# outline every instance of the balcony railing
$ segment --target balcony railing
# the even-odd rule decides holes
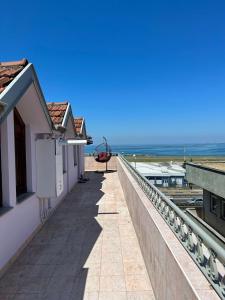
[[[216,291],[221,298],[225,300],[225,251],[223,245],[215,240],[210,236],[201,228],[195,223],[177,206],[156,187],[152,184],[133,167],[123,156],[119,155],[119,158],[126,167],[151,202],[174,233],[189,254]]]

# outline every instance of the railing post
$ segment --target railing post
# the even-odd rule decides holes
[[[222,294],[225,298],[225,272],[223,276],[222,275],[221,284],[221,288]],[[223,265],[224,267],[225,270],[225,265]]]
[[[188,228],[188,249],[192,252],[194,252],[195,248],[195,245],[193,239],[193,233],[191,228],[189,226]]]
[[[218,270],[216,262],[216,253],[212,250],[214,249],[209,249],[210,253],[209,259],[208,262],[208,276],[212,278],[211,279],[215,282],[217,282],[219,277]]]
[[[202,240],[200,236],[197,236],[197,244],[196,249],[197,251],[197,255],[196,259],[199,264],[199,265],[203,266],[205,262],[205,259],[203,251]]]

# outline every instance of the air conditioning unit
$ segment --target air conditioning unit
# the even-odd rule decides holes
[[[58,197],[62,193],[63,189],[63,166],[62,147],[57,140],[49,139],[40,139],[36,141],[36,158],[37,180],[37,190],[36,192],[38,197],[43,198],[51,198]]]

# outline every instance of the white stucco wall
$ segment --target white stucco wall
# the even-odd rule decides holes
[[[0,217],[0,239],[1,243],[0,252],[0,269],[16,254],[18,250],[34,231],[40,223],[39,208],[39,203],[35,195],[34,195],[17,205],[9,211]]]
[[[18,103],[17,108],[26,125],[26,139],[27,173],[27,182],[28,192],[33,192],[34,194],[24,200],[20,203],[17,203],[16,198],[15,160],[14,139],[14,131],[13,112],[11,112],[3,123],[0,128],[1,132],[2,168],[3,194],[4,206],[12,206],[12,209],[0,215],[0,271],[17,252],[24,243],[38,227],[41,223],[40,214],[40,205],[39,200],[36,195],[36,166],[35,139],[37,133],[50,133],[50,129],[47,122],[41,106],[34,86],[31,86]],[[67,172],[63,174],[64,180],[64,189],[62,194],[57,198],[51,200],[52,209],[56,207],[64,197],[72,188],[77,181],[77,166],[74,166],[73,147],[69,145],[66,152],[67,168]],[[72,120],[68,121],[67,135],[73,137],[74,133],[73,131]]]
[[[1,126],[1,138],[2,160],[3,163],[2,168],[3,201],[5,207],[9,206],[13,208],[0,216],[0,241],[1,245],[0,250],[0,270],[18,250],[40,224],[39,207],[39,202],[35,194],[29,197],[21,203],[17,203],[16,198],[15,160],[14,139],[14,125],[13,112],[11,112]],[[26,134],[27,165],[28,191],[31,192],[35,192],[36,188],[35,181],[36,180],[35,173],[35,169],[34,136],[31,127],[28,127]]]

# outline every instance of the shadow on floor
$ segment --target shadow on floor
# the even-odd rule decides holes
[[[44,299],[49,300],[53,299],[72,300],[79,300],[83,299],[88,273],[88,265],[99,262],[101,258],[98,252],[98,248],[97,241],[102,229],[95,218],[98,214],[98,202],[104,194],[101,190],[102,184],[104,180],[104,175],[100,173],[88,172],[89,181],[84,184],[77,184],[60,205],[52,216],[46,223],[10,268],[0,281],[0,300],[14,299],[18,300],[25,299],[34,300]],[[92,250],[92,256],[89,256]],[[94,257],[94,261],[90,260]]]
[[[106,170],[100,171],[96,170],[95,173],[103,174],[106,173],[114,173],[118,171],[114,170]]]

